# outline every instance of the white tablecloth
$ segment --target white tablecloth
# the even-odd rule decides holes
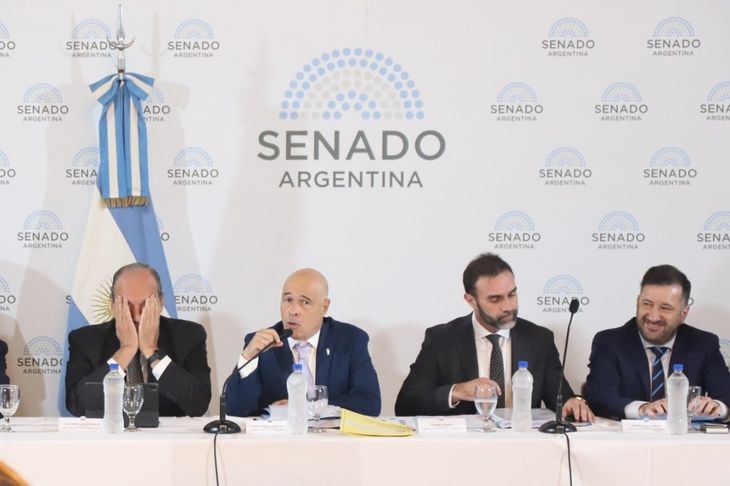
[[[221,485],[268,484],[294,486],[317,485],[434,485],[477,484],[523,486],[568,485],[567,450],[565,438],[536,432],[518,433],[507,431],[486,434],[475,431],[453,435],[400,438],[353,438],[332,430],[322,434],[309,434],[303,437],[237,434],[218,437],[218,459]],[[57,419],[14,418],[15,432],[0,435],[0,459],[14,468],[33,485],[135,485],[144,486],[214,485],[213,436],[202,432],[202,426],[210,419],[162,419],[160,428],[108,436],[100,432],[57,432]],[[574,486],[601,486],[639,485],[682,486],[709,481],[715,486],[730,484],[725,461],[730,457],[730,437],[694,433],[681,437],[650,433],[626,434],[620,432],[616,423],[601,422],[570,435]]]

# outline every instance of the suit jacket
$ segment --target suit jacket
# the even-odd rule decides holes
[[[325,317],[321,328],[316,355],[316,370],[315,383],[328,386],[329,403],[363,414],[373,416],[379,415],[381,407],[380,389],[377,376],[368,351],[368,336],[366,332],[350,324],[339,322],[329,317]],[[261,415],[266,407],[275,401],[288,398],[286,381],[292,370],[293,354],[286,339],[283,346],[271,349],[259,356],[257,369],[242,380],[239,372],[235,371],[227,387],[226,405],[228,414],[238,416]],[[280,333],[283,329],[283,325],[280,321],[273,327]],[[245,336],[246,345],[255,333]]]
[[[473,402],[462,401],[454,408],[449,408],[448,397],[452,385],[479,378],[478,365],[472,320],[472,313],[445,323],[427,329],[422,347],[403,384],[396,400],[395,413],[400,416],[475,414],[476,410]],[[510,333],[511,347],[511,365],[513,370],[518,370],[518,361],[527,361],[534,380],[532,396],[532,408],[538,408],[542,400],[548,408],[554,409],[561,376],[561,364],[551,331],[519,318]],[[563,396],[571,397],[573,393],[567,381],[563,381]]]
[[[9,378],[6,373],[6,355],[8,350],[8,346],[4,341],[0,340],[0,384],[9,384]]]
[[[624,408],[633,401],[650,401],[650,379],[649,364],[645,349],[639,335],[637,320],[633,318],[621,327],[602,331],[596,334],[593,341],[589,365],[590,369],[586,385],[587,398],[594,412],[598,415],[611,418],[625,418]],[[730,405],[730,374],[720,352],[718,336],[682,323],[678,328],[672,351],[670,362],[670,371],[673,364],[680,363],[684,365],[684,373],[688,378],[691,385],[699,385],[713,398]]]
[[[158,344],[159,348],[165,351],[172,360],[158,381],[151,372],[147,375],[149,382],[157,381],[159,385],[159,412],[161,416],[201,416],[207,411],[211,396],[210,369],[207,362],[206,341],[206,333],[201,325],[193,322],[168,318],[161,315]],[[65,379],[66,393],[66,406],[69,412],[77,416],[85,414],[85,383],[90,382],[102,382],[108,370],[107,362],[121,346],[116,334],[115,320],[101,324],[86,326],[73,331],[68,335],[69,355]]]

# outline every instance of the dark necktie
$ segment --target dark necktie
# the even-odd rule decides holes
[[[133,385],[145,382],[144,381],[140,361],[140,356],[141,354],[139,350],[130,362],[127,368],[127,384]]]
[[[500,340],[501,336],[497,334],[492,334],[487,336],[486,336],[492,346],[490,362],[490,379],[494,381],[499,385],[501,392],[498,398],[497,408],[505,408],[505,397],[504,368],[502,352],[500,346]]]
[[[664,355],[669,349],[668,347],[659,347],[653,346],[649,348],[655,354],[655,359],[652,366],[651,381],[651,394],[650,401],[655,401],[665,397],[665,376],[663,366],[661,360]]]

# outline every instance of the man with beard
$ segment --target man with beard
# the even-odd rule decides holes
[[[559,355],[553,340],[553,333],[549,330],[517,317],[518,307],[517,289],[511,266],[495,254],[485,253],[470,262],[463,273],[464,299],[474,311],[470,314],[427,329],[422,347],[398,395],[395,406],[396,415],[452,415],[477,413],[474,404],[474,388],[479,385],[497,385],[500,391],[497,408],[512,407],[511,379],[519,361],[528,361],[528,367],[534,378],[532,398],[532,408],[539,408],[541,400],[548,408],[555,409],[559,384],[562,376]],[[593,420],[593,414],[582,397],[574,395],[568,381],[563,381],[562,390],[564,395],[570,397],[563,406],[562,416],[571,416],[580,421]]]
[[[621,327],[598,332],[593,341],[586,390],[597,415],[613,418],[636,418],[666,414],[665,383],[675,363],[684,365],[684,371],[691,385],[701,386],[708,396],[701,397],[694,407],[695,414],[727,418],[730,395],[730,373],[721,355],[717,336],[683,323],[689,311],[691,285],[685,274],[669,264],[651,267],[642,278],[635,316]]]

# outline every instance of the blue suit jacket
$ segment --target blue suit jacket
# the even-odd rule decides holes
[[[367,347],[369,338],[366,332],[352,325],[336,321],[330,317],[326,317],[321,328],[317,349],[315,383],[328,386],[329,403],[360,413],[372,416],[379,415],[381,407],[379,383]],[[286,381],[291,372],[293,363],[293,354],[288,344],[288,340],[284,340],[284,346],[271,349],[260,355],[256,370],[243,380],[237,371],[229,382],[226,399],[226,409],[229,414],[237,416],[261,415],[266,407],[275,401],[287,398]],[[280,321],[274,327],[277,331],[282,332],[283,326]],[[244,338],[247,345],[255,333],[251,333]]]
[[[648,359],[639,335],[636,319],[632,318],[622,327],[601,331],[594,337],[589,365],[590,369],[586,385],[587,400],[595,414],[612,418],[625,418],[624,408],[633,401],[650,401],[650,380]],[[730,405],[730,373],[720,352],[718,336],[682,323],[678,328],[670,360],[670,368],[676,363],[684,364],[684,371],[691,385],[699,385],[713,398]]]

